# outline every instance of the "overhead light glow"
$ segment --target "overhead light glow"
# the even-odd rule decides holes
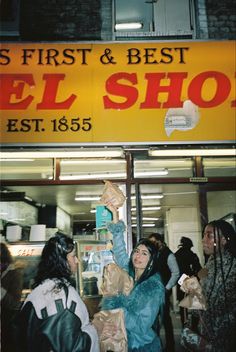
[[[94,158],[99,157],[97,158],[106,157],[122,157],[123,155],[123,149],[119,148],[120,149],[86,149],[74,151],[27,151],[29,152],[23,151],[19,152],[13,151],[15,152],[1,152],[0,154],[0,158],[3,159],[19,159],[17,160],[24,158],[28,159],[29,158],[69,158]]]
[[[159,210],[162,208],[159,206],[149,206],[151,207],[145,206],[147,207],[142,207],[142,209],[140,210],[145,211]],[[132,207],[131,210],[132,211],[136,211],[136,207]]]
[[[156,217],[155,217],[143,217],[142,220],[149,221],[156,221],[160,219]],[[132,217],[132,220],[136,220],[137,218],[136,217]]]
[[[149,224],[151,223],[148,223],[144,224],[146,223],[142,224],[142,227],[155,227],[155,224],[153,223]],[[137,227],[137,224],[132,224],[132,227]]]
[[[161,199],[163,198],[163,194],[151,194],[149,195],[141,195],[141,198],[144,199]],[[136,198],[135,196],[131,196],[131,200],[137,199]]]
[[[88,165],[92,164],[93,165],[94,163],[99,164],[126,164],[126,160],[118,159],[114,159],[106,160],[108,159],[89,160],[80,160],[68,159],[64,159],[60,161],[61,165],[67,164],[72,165],[77,165],[75,164],[81,165],[79,164],[83,165],[88,164]]]
[[[163,198],[163,194],[150,194],[148,195],[141,195],[141,198],[144,199],[162,199]]]
[[[142,177],[159,176],[163,176],[168,175],[168,170],[166,169],[162,169],[164,170],[150,171],[145,171],[139,172],[141,171],[135,171],[134,174],[135,177]]]
[[[157,156],[161,157],[170,156],[236,156],[236,149],[231,148],[233,149],[180,149],[172,150],[174,149],[164,150],[154,150],[152,149],[148,151],[149,156]]]
[[[61,181],[62,180],[83,180],[98,179],[102,179],[121,178],[126,178],[126,173],[120,172],[115,173],[111,173],[107,172],[108,173],[92,174],[79,174],[71,175],[73,174],[67,175],[62,175],[59,177]]]
[[[16,161],[20,162],[18,161],[23,161],[30,162],[35,161],[35,159],[29,158],[11,158],[9,159],[1,159],[1,161],[2,162],[12,162]],[[2,158],[2,154],[1,152],[0,157]]]
[[[100,197],[98,196],[76,196],[75,199],[77,201],[96,201],[100,200]]]
[[[137,29],[141,29],[143,26],[143,24],[139,22],[128,22],[126,23],[119,23],[115,24],[115,29],[118,30],[124,30]]]

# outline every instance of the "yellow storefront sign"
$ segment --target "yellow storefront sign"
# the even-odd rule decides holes
[[[16,43],[2,43],[0,51],[0,98],[1,140],[2,144],[47,144],[54,143],[58,144],[71,143],[81,144],[94,143],[154,143],[165,142],[234,141],[236,132],[235,99],[235,41],[182,42],[105,43],[101,44],[89,43]]]

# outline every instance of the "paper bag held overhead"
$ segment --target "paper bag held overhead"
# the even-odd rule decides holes
[[[105,204],[108,202],[112,203],[113,205],[114,206],[118,208],[122,206],[123,206],[124,203],[126,198],[125,197],[123,193],[117,185],[109,181],[105,181],[105,185],[102,196],[101,195],[100,202],[104,204]]]

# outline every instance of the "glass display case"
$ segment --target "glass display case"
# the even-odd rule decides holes
[[[36,274],[38,265],[40,258],[45,242],[8,242],[7,245],[11,254],[14,259],[16,266],[22,268],[23,276],[23,285],[22,296],[21,300],[23,301],[31,290],[32,290],[32,286],[34,282],[34,278]]]
[[[92,297],[101,295],[101,289],[103,270],[104,266],[109,263],[114,261],[112,251],[111,252],[112,246],[110,241],[88,240],[76,240],[77,248],[77,252],[79,261],[78,272],[78,276],[77,278],[79,290],[81,297]]]
[[[75,239],[77,254],[79,261],[78,270],[75,278],[76,284],[76,288],[87,307],[91,318],[99,310],[98,306],[101,299],[101,288],[103,269],[105,265],[113,261],[113,256],[111,250],[112,246],[110,241],[90,240],[79,240]],[[45,242],[9,242],[7,245],[14,260],[18,267],[21,266],[23,273],[23,278],[22,303],[27,296],[31,291],[40,258]]]
[[[77,248],[77,253],[79,261],[77,280],[80,295],[87,307],[89,314],[90,318],[92,319],[95,313],[99,312],[99,304],[102,297],[101,287],[103,274],[103,269],[105,265],[113,261],[113,255],[111,250],[112,246],[110,241],[90,240],[76,240]]]

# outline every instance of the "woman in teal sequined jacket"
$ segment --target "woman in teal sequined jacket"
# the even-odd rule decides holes
[[[129,352],[155,352],[162,351],[161,342],[160,338],[152,327],[159,312],[160,316],[164,302],[165,292],[160,276],[156,271],[156,250],[154,245],[147,239],[140,240],[133,250],[130,257],[127,254],[123,235],[125,228],[123,221],[118,221],[117,211],[110,204],[108,207],[113,213],[113,222],[108,225],[109,230],[113,236],[113,250],[115,261],[119,266],[127,271],[134,279],[134,287],[128,296],[120,295],[109,297],[104,297],[102,301],[102,309],[105,310],[120,308],[124,309],[125,323],[127,332]]]

